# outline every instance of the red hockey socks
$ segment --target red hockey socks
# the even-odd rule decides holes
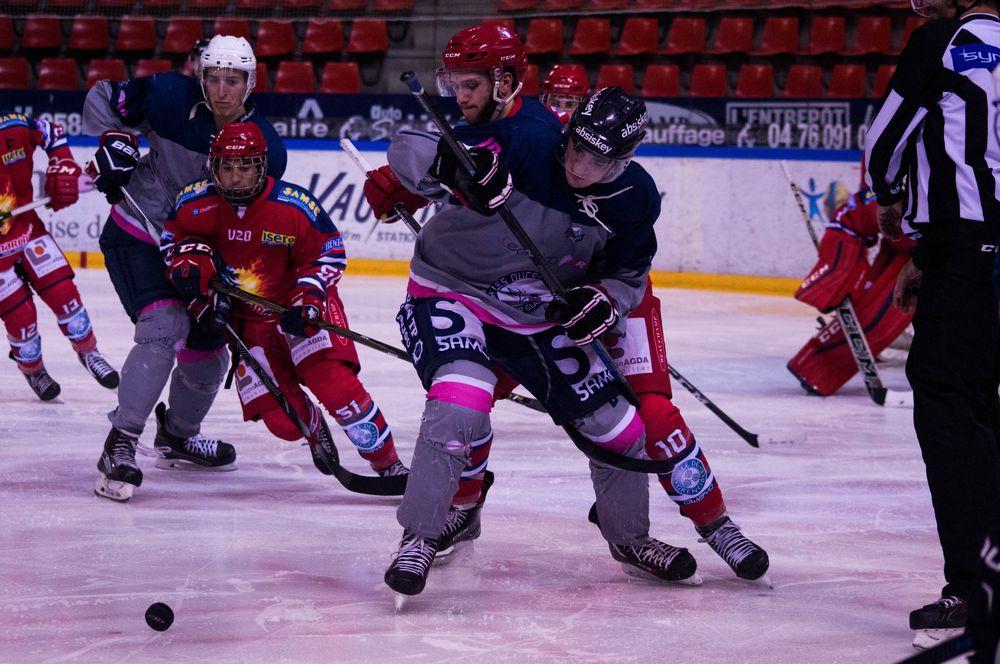
[[[69,340],[75,352],[79,354],[85,354],[95,349],[97,344],[88,313],[83,305],[81,296],[72,279],[65,279],[39,292],[39,295],[56,316],[59,327],[64,336]]]
[[[3,320],[11,348],[12,358],[17,364],[23,374],[33,374],[43,369],[41,339],[37,329],[37,311],[32,299],[29,295],[13,308],[3,313]]]

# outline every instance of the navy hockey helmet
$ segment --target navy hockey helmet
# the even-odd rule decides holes
[[[594,183],[612,181],[622,174],[645,136],[649,117],[643,99],[626,94],[618,85],[598,90],[575,110],[566,129],[564,163],[570,172],[582,180]]]

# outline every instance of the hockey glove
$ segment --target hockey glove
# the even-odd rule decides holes
[[[429,204],[429,200],[411,192],[405,188],[390,167],[386,165],[368,172],[364,187],[364,194],[376,218],[385,223],[393,223],[399,220],[401,216],[395,211],[396,204],[402,204],[405,208],[411,214]]]
[[[190,302],[187,308],[192,320],[204,331],[210,334],[220,334],[225,328],[225,324],[228,319],[232,309],[232,299],[224,293],[213,292],[208,296],[195,299]]]
[[[313,323],[322,319],[326,299],[325,294],[315,287],[299,284],[293,292],[288,310],[281,315],[280,321],[281,329],[286,333],[300,337],[306,337],[315,334],[319,329]]]
[[[49,205],[54,212],[76,203],[79,197],[79,180],[82,170],[76,162],[67,158],[51,160],[46,171],[46,177],[44,189],[45,195],[51,198]]]
[[[94,181],[96,188],[105,195],[109,203],[116,204],[122,200],[121,189],[127,185],[139,160],[139,146],[137,138],[131,134],[119,131],[105,131],[100,138],[98,148],[92,161],[87,164],[87,172]]]
[[[824,235],[819,246],[819,259],[793,296],[798,300],[814,307],[824,314],[834,310],[849,295],[860,288],[863,283],[869,267],[865,259],[865,249],[860,239],[838,230],[829,230]]]
[[[474,147],[468,150],[475,166],[475,173],[470,175],[452,152],[445,141],[441,140],[438,144],[437,154],[429,172],[430,176],[437,180],[467,207],[482,215],[491,216],[506,202],[512,191],[512,180],[509,172],[500,162],[497,154],[486,148]]]
[[[168,278],[181,295],[190,300],[207,296],[210,282],[216,275],[216,268],[214,260],[214,253],[211,247],[195,238],[189,238],[180,242],[174,247],[170,266],[168,270]]]
[[[619,316],[611,300],[598,286],[583,286],[569,289],[566,303],[554,302],[549,305],[546,311],[546,318],[551,322],[559,323],[564,329],[566,335],[575,345],[586,345],[598,339],[617,323]]]

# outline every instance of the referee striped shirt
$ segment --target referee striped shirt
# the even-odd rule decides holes
[[[865,158],[868,182],[881,205],[887,206],[904,200],[904,230],[911,233],[932,222],[936,225],[958,221],[987,222],[1000,228],[1000,149],[995,130],[997,92],[992,71],[1000,62],[1000,20],[992,14],[972,12],[959,19],[945,19],[929,22],[914,31],[901,55],[886,96],[867,133]]]

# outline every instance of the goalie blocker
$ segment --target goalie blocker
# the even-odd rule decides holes
[[[866,250],[878,243],[875,198],[868,192],[858,192],[837,210],[820,243],[818,260],[795,294],[795,298],[827,314],[849,296],[853,303],[873,355],[880,353],[902,333],[913,318],[892,305],[892,293],[897,276],[909,259],[909,250],[913,243],[907,237],[897,242],[882,239],[875,257],[870,265],[866,258]],[[822,326],[788,363],[787,367],[807,392],[824,396],[835,394],[858,370],[839,320],[835,317]]]

